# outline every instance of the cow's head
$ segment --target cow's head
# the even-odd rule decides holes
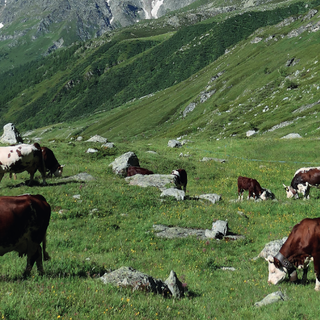
[[[298,197],[298,193],[297,190],[296,190],[290,186],[287,186],[283,184],[284,187],[287,195],[287,198],[293,198],[298,199],[299,195]]]
[[[66,165],[60,165],[54,173],[55,176],[57,177],[61,177],[63,172],[63,167]]]
[[[268,189],[266,189],[262,188],[262,192],[260,196],[261,199],[265,201],[266,200],[271,199],[271,200],[275,199],[275,195]]]
[[[175,176],[180,177],[180,174],[178,170],[174,170],[170,173]]]
[[[285,279],[287,273],[287,269],[281,265],[280,261],[276,258],[273,257],[269,255],[267,259],[268,265],[269,274],[268,277],[268,283],[276,285],[277,284],[281,282]],[[289,280],[292,281],[296,281],[297,279],[297,274],[295,269],[289,276]]]

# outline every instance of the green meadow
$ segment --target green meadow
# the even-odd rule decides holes
[[[88,182],[64,181],[60,178],[50,178],[46,187],[20,185],[29,178],[27,173],[18,174],[17,180],[10,180],[9,175],[4,176],[0,186],[2,195],[43,194],[52,208],[51,220],[48,228],[48,251],[52,259],[44,263],[45,275],[41,277],[34,266],[30,277],[25,280],[22,276],[27,258],[19,258],[17,253],[12,252],[1,257],[0,282],[0,317],[4,319],[317,319],[319,311],[319,293],[315,292],[315,275],[311,264],[306,285],[292,284],[286,281],[276,286],[267,284],[267,262],[261,258],[255,259],[266,243],[287,236],[294,225],[306,217],[319,217],[319,190],[312,188],[309,201],[287,199],[282,183],[289,185],[296,169],[305,166],[317,166],[319,162],[317,152],[318,140],[308,139],[289,140],[281,139],[227,139],[216,141],[195,139],[177,150],[167,147],[167,139],[161,139],[115,142],[117,148],[105,150],[98,144],[67,139],[57,141],[48,138],[41,140],[41,145],[51,148],[61,164],[65,164],[64,177],[86,172],[92,175],[96,180]],[[128,151],[136,152],[141,166],[162,174],[169,174],[175,168],[186,168],[188,175],[187,195],[192,196],[208,193],[216,193],[222,195],[222,201],[213,205],[206,201],[161,199],[159,189],[131,186],[121,177],[116,176],[109,165],[115,158]],[[123,266],[130,266],[153,277],[165,280],[172,269],[188,289],[185,297],[179,300],[149,293],[103,284],[99,276]],[[245,240],[236,241],[200,240],[193,237],[181,239],[163,239],[156,236],[153,225],[158,224],[210,230],[215,219],[227,220],[231,232],[245,236]],[[246,200],[234,202],[237,197],[237,178],[240,175],[256,178],[263,187],[270,189],[276,195],[277,201],[254,202]],[[290,300],[258,308],[253,304],[263,299],[266,295],[279,290],[287,294]],[[226,159],[226,163],[198,161],[204,157]],[[90,147],[96,147],[100,152],[88,155],[85,151]],[[234,267],[236,271],[224,271],[220,267]],[[190,157],[179,157],[180,153],[189,153]],[[80,194],[80,200],[72,197]],[[146,153],[155,150],[157,154]]]

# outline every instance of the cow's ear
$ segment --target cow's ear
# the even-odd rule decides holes
[[[266,261],[270,263],[274,263],[274,257],[270,255],[266,258],[265,259]]]

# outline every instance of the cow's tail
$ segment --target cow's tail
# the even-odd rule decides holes
[[[42,243],[43,257],[44,261],[47,261],[51,259],[51,258],[46,250],[47,241],[46,237],[46,233],[45,233]]]

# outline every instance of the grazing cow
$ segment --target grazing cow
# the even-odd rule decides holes
[[[50,206],[42,195],[22,195],[20,196],[6,196],[0,197],[0,255],[13,251],[17,251],[20,257],[27,254],[27,265],[24,273],[25,277],[29,275],[34,264],[36,262],[39,273],[43,274],[42,255],[43,252],[44,260],[49,260],[50,258],[46,250],[46,233],[50,218],[51,212]],[[42,252],[41,250],[41,242],[42,244]]]
[[[137,174],[147,175],[154,174],[153,172],[147,169],[135,166],[129,166],[127,170],[127,177],[136,175]]]
[[[241,200],[243,199],[243,191],[248,189],[249,193],[248,199],[250,199],[252,197],[256,198],[255,199],[259,198],[264,190],[260,185],[258,181],[255,179],[239,176],[238,179],[238,199]]]
[[[303,194],[304,199],[309,199],[310,186],[311,187],[319,187],[320,183],[320,167],[310,167],[308,168],[301,168],[295,172],[295,173],[290,186],[283,185],[286,191],[287,197],[288,198],[293,198],[298,199],[299,197],[299,193]]]
[[[52,150],[46,147],[41,147],[42,154],[45,166],[49,176],[52,176],[53,173],[56,177],[61,177],[62,175],[64,165],[60,165],[57,160]]]
[[[17,146],[0,147],[0,182],[6,172],[11,173],[18,173],[26,171],[30,174],[30,180],[29,185],[32,184],[35,172],[38,170],[40,171],[43,180],[42,185],[47,185],[45,178],[46,171],[44,163],[40,146],[38,143],[32,145],[24,144],[15,145]]]
[[[304,219],[298,224],[294,226],[288,238],[275,257],[270,256],[267,258],[269,273],[268,282],[272,284],[276,284],[284,280],[287,273],[289,276],[289,280],[294,281],[297,279],[296,268],[303,268],[303,281],[306,281],[309,263],[313,259],[316,278],[315,290],[320,292],[320,218],[310,219],[308,218]]]
[[[176,169],[178,170],[173,170],[171,174],[175,177],[174,178],[173,181],[177,189],[181,190],[181,186],[186,194],[187,178],[187,174],[185,169]]]

